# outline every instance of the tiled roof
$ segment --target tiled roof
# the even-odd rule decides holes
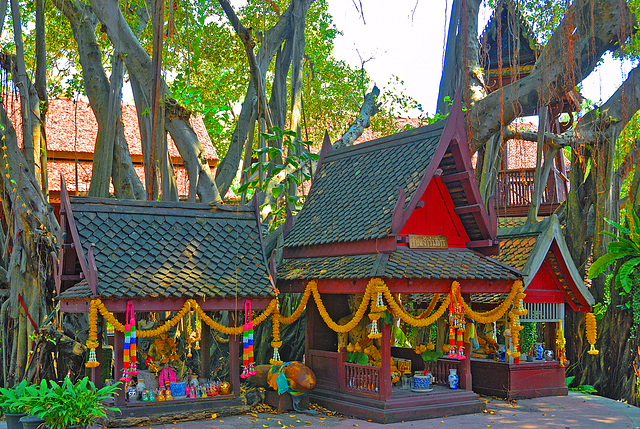
[[[520,277],[519,273],[493,259],[471,251],[424,251],[409,250],[405,251],[398,251],[391,253],[385,269],[385,276],[392,278],[426,278],[440,279],[444,278],[459,279],[516,279]]]
[[[90,297],[92,294],[91,288],[86,280],[82,280],[82,281],[60,293],[55,299],[74,299]]]
[[[285,246],[294,246],[344,242],[384,237],[390,233],[393,210],[398,198],[398,186],[403,187],[405,194],[404,208],[408,205],[423,177],[432,159],[446,121],[440,121],[429,126],[414,129],[369,142],[329,152],[315,178],[309,194],[292,230],[285,240]]]
[[[364,255],[309,258],[293,258],[284,260],[278,268],[278,279],[283,280],[308,279],[337,279],[377,277],[392,278],[453,279],[515,279],[520,277],[519,273],[513,269],[505,266],[494,259],[469,251],[400,250],[396,252]]]
[[[500,239],[500,252],[496,259],[519,270],[523,269],[536,244],[536,237],[532,236],[528,237],[520,237]]]
[[[98,274],[97,294],[103,297],[192,297],[199,298],[266,297],[272,294],[272,288],[253,210],[245,206],[211,206],[200,204],[124,201],[103,199],[73,198],[71,206],[81,242],[86,256],[91,243],[95,244],[94,251]]]

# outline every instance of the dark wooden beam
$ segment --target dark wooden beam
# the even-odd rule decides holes
[[[459,215],[463,214],[472,213],[479,213],[481,212],[483,207],[479,204],[472,204],[470,205],[454,207],[454,212]]]
[[[466,181],[471,182],[471,180],[475,180],[474,176],[472,171],[462,171],[457,173],[446,175],[441,176],[441,180],[445,183],[449,183],[457,181]]]
[[[448,293],[454,280],[459,281],[461,285],[461,293],[507,293],[511,291],[513,280],[501,279],[490,280],[486,279],[383,279],[391,293]],[[370,278],[362,279],[321,279],[317,280],[319,292],[329,294],[353,294],[364,293]],[[278,281],[278,289],[284,293],[302,293],[311,279],[304,279],[291,281]]]
[[[179,311],[183,306],[187,299],[186,297],[180,298],[160,298],[126,297],[124,298],[103,298],[102,301],[110,312],[117,313],[124,313],[126,310],[126,305],[129,301],[133,302],[136,311]],[[199,306],[205,311],[243,311],[244,299],[251,299],[253,310],[265,310],[273,298],[251,298],[241,297],[241,299],[232,298],[218,299],[196,299]],[[87,312],[89,308],[89,302],[88,298],[74,300],[61,300],[61,311],[72,313],[80,313]]]

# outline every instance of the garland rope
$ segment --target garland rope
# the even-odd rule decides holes
[[[290,324],[297,320],[305,309],[309,299],[312,295],[323,320],[329,328],[338,333],[347,333],[357,326],[363,318],[369,304],[371,304],[371,311],[369,317],[374,326],[369,336],[374,338],[381,335],[377,328],[377,322],[387,308],[382,299],[386,300],[392,314],[413,327],[426,327],[432,324],[443,315],[453,300],[455,305],[462,304],[465,313],[472,319],[480,323],[491,323],[501,319],[513,303],[514,309],[510,311],[512,338],[515,353],[519,355],[518,344],[520,326],[518,317],[527,313],[522,307],[522,301],[524,297],[522,280],[517,280],[513,283],[512,288],[506,299],[493,310],[481,313],[473,311],[460,295],[460,283],[453,281],[450,292],[434,312],[441,294],[435,294],[426,310],[418,316],[411,316],[391,293],[381,278],[373,278],[368,283],[361,303],[350,322],[340,325],[332,320],[323,303],[315,280],[309,281],[297,309],[289,317],[283,317],[280,313],[277,298],[272,299],[267,308],[253,320],[254,327],[265,321],[270,314],[273,318],[273,340],[271,344],[274,349],[274,362],[280,362],[278,350],[282,345],[279,334],[281,324]],[[175,315],[154,329],[137,331],[137,336],[141,338],[158,336],[167,332],[181,320],[188,313],[195,310],[201,320],[216,331],[229,335],[240,335],[243,331],[243,326],[227,327],[217,322],[207,315],[194,299],[188,299]],[[118,332],[126,332],[125,328],[98,298],[90,302],[90,327],[87,345],[91,350],[97,347],[97,315],[98,311]],[[587,320],[587,336],[592,347],[595,342],[595,318],[593,318],[593,328],[589,314]]]

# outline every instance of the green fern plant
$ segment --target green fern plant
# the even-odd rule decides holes
[[[634,328],[640,325],[640,273],[637,268],[640,263],[640,220],[634,209],[634,205],[631,199],[627,202],[624,224],[605,219],[617,232],[617,234],[606,231],[599,232],[615,239],[607,245],[607,253],[598,258],[591,266],[588,272],[588,278],[593,279],[619,262],[622,262],[614,276],[615,287],[623,298],[623,306],[632,311],[634,322]]]

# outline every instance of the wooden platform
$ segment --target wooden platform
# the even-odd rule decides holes
[[[138,402],[133,402],[121,407],[121,413],[109,412],[109,426],[114,427],[146,425],[152,423],[169,423],[177,421],[192,420],[210,418],[212,413],[223,415],[239,414],[249,411],[243,397],[232,395],[219,395],[214,397],[189,399],[185,398],[170,401]]]
[[[440,386],[434,386],[434,391],[427,393],[418,393],[393,387],[391,398],[385,401],[377,399],[358,397],[318,387],[309,393],[310,401],[343,414],[380,423],[390,423],[448,416],[452,415],[482,412],[485,406],[476,394],[471,391],[459,389],[453,390]]]
[[[480,394],[509,399],[520,399],[547,396],[565,396],[568,392],[565,381],[565,368],[559,366],[558,361],[545,362],[541,361],[529,362],[522,362],[518,364],[512,364],[481,359],[471,359],[472,383],[473,391]]]

